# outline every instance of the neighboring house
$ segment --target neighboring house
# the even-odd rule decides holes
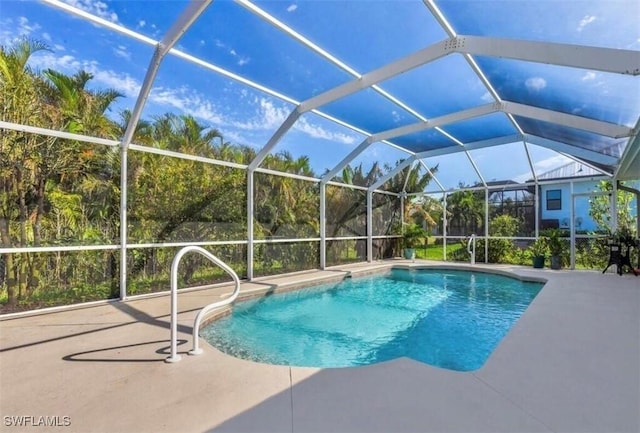
[[[599,228],[589,214],[591,197],[589,193],[600,192],[597,186],[599,180],[583,180],[600,174],[596,171],[577,162],[573,162],[538,176],[538,180],[557,180],[558,184],[549,184],[541,185],[540,204],[540,229],[551,227],[569,228],[571,223],[570,217],[572,196],[570,182],[574,181],[573,192],[575,196],[574,221],[576,231],[594,231]],[[637,209],[635,199],[632,205],[632,212],[637,218]]]

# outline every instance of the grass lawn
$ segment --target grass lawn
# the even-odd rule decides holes
[[[430,244],[427,246],[423,246],[416,248],[416,258],[422,259],[437,260],[443,260],[443,245]],[[447,247],[447,253],[448,255],[464,246],[458,242],[453,244],[449,244]]]

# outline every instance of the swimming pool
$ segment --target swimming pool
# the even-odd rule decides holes
[[[320,367],[342,367],[372,364],[404,356],[432,365],[458,371],[468,371],[480,368],[500,341],[542,288],[542,283],[526,282],[496,274],[450,270],[416,270],[394,269],[385,274],[347,279],[338,283],[321,285],[260,298],[235,304],[232,314],[213,322],[203,329],[201,334],[208,342],[222,351],[237,357],[272,364]]]

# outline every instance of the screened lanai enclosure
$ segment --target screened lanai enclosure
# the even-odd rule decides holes
[[[172,258],[183,246],[202,245],[248,280],[271,275],[402,256],[404,233],[422,229],[416,258],[468,262],[467,238],[477,235],[475,262],[531,264],[531,243],[552,232],[560,238],[564,268],[605,269],[610,240],[619,234],[637,240],[640,179],[640,26],[640,4],[636,0],[534,1],[413,0],[397,1],[142,1],[45,0],[0,3],[0,100],[2,105],[0,157],[0,313],[167,291]],[[186,257],[179,268],[181,288],[226,281],[222,272],[197,255]]]

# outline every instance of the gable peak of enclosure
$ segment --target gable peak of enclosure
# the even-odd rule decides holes
[[[640,27],[636,26],[640,5],[636,0],[533,1],[418,0],[336,1],[104,1],[42,0],[38,2],[2,2],[0,17],[3,153],[0,169],[8,192],[3,197],[4,219],[11,222],[2,238],[3,269],[18,276],[38,266],[22,261],[22,253],[68,254],[72,262],[94,253],[118,280],[113,286],[125,290],[128,281],[142,281],[179,247],[200,243],[237,262],[247,278],[273,272],[330,266],[343,261],[388,257],[410,219],[443,239],[445,257],[447,238],[467,235],[537,237],[546,220],[575,229],[588,227],[586,216],[577,223],[583,197],[636,188],[640,174]],[[523,224],[508,236],[494,219],[498,212],[509,212]],[[40,277],[35,276],[10,293],[14,296]],[[187,279],[196,278],[200,264],[194,262]],[[60,258],[42,269],[62,269]],[[309,262],[301,265],[292,258],[305,256]],[[627,220],[613,218],[610,229]]]

